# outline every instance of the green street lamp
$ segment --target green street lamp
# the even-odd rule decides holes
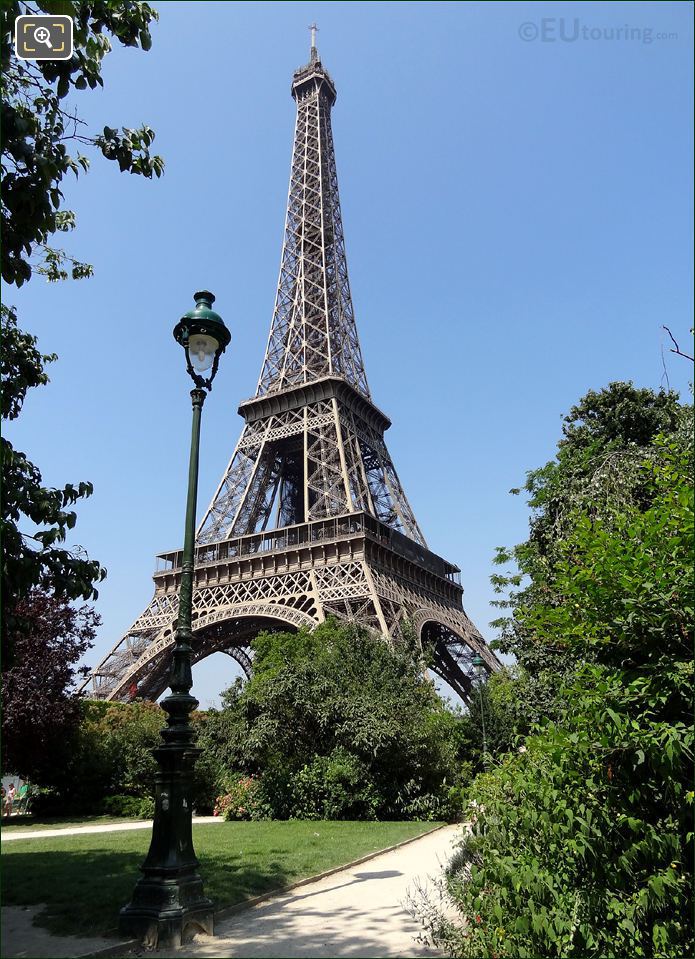
[[[485,664],[481,656],[477,653],[473,658],[471,662],[476,669],[478,690],[480,701],[480,709],[483,745],[483,766],[486,771],[488,767],[488,758],[485,723],[484,713],[483,690],[483,672]]]
[[[199,930],[213,935],[213,904],[205,895],[193,846],[191,793],[192,771],[200,750],[194,746],[190,714],[199,704],[190,692],[192,685],[191,658],[194,557],[201,412],[207,391],[211,390],[221,355],[232,338],[222,319],[211,307],[216,297],[204,290],[195,294],[196,307],[184,315],[174,329],[174,337],[184,349],[187,369],[196,386],[191,392],[193,416],[183,554],[179,596],[179,607],[170,675],[171,694],[160,703],[169,716],[161,734],[163,743],[153,751],[159,767],[156,777],[155,810],[151,843],[130,903],[120,911],[120,933],[139,938],[150,947],[178,948],[188,935]]]

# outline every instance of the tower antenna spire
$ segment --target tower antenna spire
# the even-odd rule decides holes
[[[318,58],[316,44],[316,34],[319,28],[314,21],[308,28],[311,34],[311,46],[310,53],[312,62]]]

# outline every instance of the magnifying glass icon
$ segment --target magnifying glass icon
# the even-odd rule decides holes
[[[52,45],[50,42],[50,31],[45,27],[38,27],[34,32],[34,40],[39,43],[45,44],[49,49],[52,49]]]

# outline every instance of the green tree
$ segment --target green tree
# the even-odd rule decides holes
[[[78,722],[70,731],[52,766],[44,770],[40,783],[52,790],[43,801],[44,811],[58,811],[62,813],[98,813],[104,811],[104,801],[113,796],[147,800],[154,795],[154,778],[157,766],[151,751],[161,742],[159,734],[165,719],[162,709],[156,703],[138,702],[125,704],[82,700],[72,700],[78,715]]]
[[[693,775],[692,553],[693,527],[692,453],[688,436],[677,432],[655,438],[638,468],[636,487],[641,492],[596,515],[581,506],[566,515],[564,536],[554,550],[553,590],[546,599],[518,605],[514,612],[520,628],[551,648],[562,647],[579,664],[560,690],[553,720],[540,727],[488,774],[477,777],[469,794],[476,822],[464,840],[449,879],[449,891],[466,924],[435,918],[434,931],[456,956],[637,956],[678,957],[691,954],[693,943],[691,899]]]
[[[91,560],[80,550],[69,550],[61,545],[76,522],[76,513],[69,508],[81,498],[92,495],[91,483],[68,484],[60,489],[43,487],[40,470],[4,436],[1,441],[3,482],[0,530],[3,546],[2,570],[3,630],[3,664],[8,667],[14,659],[15,637],[25,635],[30,627],[23,612],[23,601],[35,588],[66,600],[95,598],[97,594],[94,584],[105,577],[105,571],[98,562]],[[36,339],[18,328],[15,311],[2,306],[2,352],[0,356],[0,370],[3,382],[2,403],[2,420],[14,420],[20,413],[28,389],[48,383],[45,365],[55,360],[55,355],[42,355],[36,347]]]
[[[18,604],[15,614],[23,626],[16,636],[15,662],[3,671],[2,746],[3,771],[18,774],[35,782],[44,782],[65,762],[69,751],[68,741],[79,724],[80,706],[74,694],[74,682],[83,675],[77,664],[93,641],[99,618],[89,606],[77,607],[65,600],[60,600],[46,590],[32,589]]]
[[[509,612],[494,623],[501,631],[495,645],[504,653],[515,656],[523,686],[523,710],[517,710],[520,733],[528,732],[536,722],[555,714],[560,704],[559,687],[573,675],[579,661],[577,650],[557,634],[552,642],[546,637],[538,637],[520,611],[561,602],[561,590],[557,585],[558,561],[580,514],[590,522],[607,518],[617,511],[647,509],[654,493],[642,466],[659,455],[654,445],[657,435],[682,435],[687,428],[688,413],[674,392],[636,388],[632,383],[616,382],[599,391],[589,391],[566,415],[556,457],[542,467],[528,473],[524,488],[531,511],[529,539],[510,549],[499,547],[495,563],[512,568],[490,577],[501,598],[496,604]]]
[[[2,227],[2,276],[6,283],[20,285],[37,273],[53,280],[91,276],[91,267],[48,244],[53,236],[75,228],[75,215],[63,206],[62,182],[66,175],[88,170],[90,158],[78,150],[90,147],[118,163],[120,170],[149,177],[161,175],[164,161],[149,152],[155,134],[147,127],[89,132],[70,97],[82,91],[103,86],[102,63],[114,40],[125,46],[151,47],[149,25],[158,15],[144,2],[41,0],[35,3],[9,2],[2,5],[0,47],[2,66],[2,185],[0,190]],[[97,598],[96,585],[106,574],[97,561],[89,560],[81,550],[68,550],[61,546],[77,518],[70,507],[93,492],[90,483],[67,484],[58,489],[44,487],[40,470],[3,436],[2,443],[3,500],[0,530],[3,542],[2,591],[3,609],[2,640],[5,665],[12,660],[12,639],[23,627],[17,616],[20,603],[34,587],[50,591],[60,599]],[[21,329],[14,309],[2,306],[3,420],[15,420],[19,415],[28,389],[48,383],[46,366],[57,358],[38,351],[35,338]],[[69,61],[22,61],[15,56],[13,36],[15,17],[25,14],[56,13],[72,15],[74,26],[74,54]]]
[[[19,734],[21,752],[12,751],[13,764],[7,764],[11,770],[26,775],[48,789],[39,801],[38,811],[49,813],[95,814],[100,813],[135,815],[147,813],[154,796],[154,783],[157,767],[152,751],[161,744],[160,733],[167,718],[158,704],[145,701],[114,703],[62,696],[71,722],[53,722],[52,703],[59,697],[50,695],[39,702],[40,710],[29,718],[35,720],[31,738]],[[22,684],[62,685],[64,672],[72,664],[59,661],[70,636],[54,637],[55,630],[51,629],[45,663],[28,667],[18,676]],[[193,806],[199,812],[212,813],[222,771],[212,750],[206,749],[196,764],[193,785]],[[11,713],[17,703],[21,708],[23,688],[14,678],[17,671],[13,669],[5,681],[3,728],[16,725]],[[92,626],[94,614],[87,609],[75,611],[69,605],[50,600],[47,608],[52,617],[54,605],[67,623]],[[208,719],[207,712],[194,712],[191,719],[198,730],[204,730]],[[35,744],[34,752],[26,754],[26,742]]]
[[[161,175],[164,161],[149,152],[155,135],[149,127],[89,131],[76,110],[80,91],[102,87],[102,63],[114,40],[125,46],[151,47],[149,25],[158,16],[146,3],[111,0],[37,0],[33,3],[4,2],[0,11],[0,45],[2,104],[2,136],[0,203],[2,235],[1,269],[4,282],[20,286],[37,273],[50,281],[91,276],[92,267],[51,244],[55,234],[64,234],[75,228],[75,214],[64,206],[61,186],[66,175],[87,171],[90,161],[84,150],[91,149],[117,162],[120,170],[148,177]],[[80,549],[62,546],[77,520],[73,505],[93,492],[88,481],[52,489],[45,486],[39,468],[2,436],[2,504],[0,527],[3,549],[1,582],[3,670],[12,670],[5,682],[22,683],[27,696],[14,698],[12,710],[3,719],[4,739],[14,764],[36,764],[36,718],[50,712],[52,727],[45,740],[65,740],[76,716],[72,684],[75,660],[91,643],[91,631],[70,626],[61,637],[51,637],[44,606],[55,601],[53,622],[69,615],[69,601],[97,598],[96,586],[106,571]],[[46,368],[57,357],[39,352],[35,337],[20,328],[14,308],[2,305],[2,420],[14,420],[20,415],[27,390],[48,383]],[[15,17],[24,14],[67,14],[73,18],[74,53],[70,60],[29,62],[16,58],[13,39]],[[44,652],[61,644],[64,663],[40,689],[26,680]]]
[[[79,147],[96,148],[103,156],[118,163],[120,170],[149,177],[162,175],[163,160],[149,152],[155,135],[149,127],[116,129],[106,126],[99,132],[90,131],[68,99],[73,93],[103,86],[102,61],[112,48],[112,39],[125,46],[139,46],[146,51],[151,47],[150,24],[158,15],[147,3],[115,0],[38,0],[32,3],[4,2],[1,14],[2,104],[2,276],[5,282],[20,285],[37,272],[51,280],[77,278],[91,275],[92,267],[47,244],[54,234],[68,232],[76,226],[74,212],[62,208],[61,184],[66,175],[88,170],[90,159]],[[73,20],[74,53],[70,61],[27,61],[16,58],[13,39],[15,17],[32,14],[69,14]]]
[[[461,720],[445,706],[424,674],[423,659],[406,643],[392,646],[362,628],[329,621],[310,632],[262,634],[254,641],[254,672],[247,685],[233,687],[218,718],[208,716],[203,745],[215,753],[224,769],[262,776],[268,813],[280,817],[292,815],[311,818],[415,818],[447,815],[449,790],[455,783],[459,757]]]
[[[466,713],[462,716],[460,736],[460,755],[466,763],[471,776],[483,771],[485,766],[484,743],[487,751],[488,763],[518,745],[522,737],[519,730],[524,728],[527,722],[527,687],[526,674],[516,667],[504,667],[498,672],[491,674],[481,685],[475,684]]]

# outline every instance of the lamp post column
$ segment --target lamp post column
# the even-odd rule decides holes
[[[181,702],[191,703],[190,708],[185,710],[185,724],[188,724],[188,714],[199,704],[190,694],[192,683],[191,665],[192,609],[194,562],[195,536],[201,418],[202,410],[206,395],[204,389],[196,388],[191,392],[193,414],[186,511],[182,565],[179,593],[179,606],[170,684],[173,693],[162,704],[172,719],[178,712],[165,705],[177,697],[185,697]]]
[[[131,901],[121,912],[119,925],[122,933],[140,938],[145,944],[153,947],[178,948],[189,933],[202,932],[213,935],[213,903],[205,896],[193,845],[191,792],[193,768],[200,751],[193,744],[194,731],[190,723],[190,714],[199,703],[190,693],[192,682],[191,660],[192,610],[196,511],[201,415],[205,391],[197,388],[192,391],[193,416],[183,557],[180,586],[179,611],[170,675],[171,694],[160,703],[169,717],[161,734],[163,743],[153,751],[159,766],[156,776],[155,809],[151,846],[141,869],[143,876],[137,883]]]
[[[149,947],[178,948],[185,939],[199,931],[213,935],[213,902],[205,896],[192,841],[192,807],[191,798],[193,769],[200,750],[193,745],[194,733],[189,716],[199,703],[191,694],[192,680],[191,657],[196,515],[201,417],[207,390],[211,389],[220,356],[230,341],[230,335],[220,316],[212,310],[213,294],[205,291],[196,294],[196,308],[185,315],[174,330],[174,336],[185,349],[187,368],[196,385],[191,393],[193,413],[183,554],[179,591],[179,605],[170,675],[171,694],[160,703],[167,714],[167,722],[161,733],[162,743],[153,752],[159,767],[155,779],[155,810],[151,843],[130,903],[120,911],[120,933],[138,937]],[[211,367],[212,371],[207,380],[201,374]]]

